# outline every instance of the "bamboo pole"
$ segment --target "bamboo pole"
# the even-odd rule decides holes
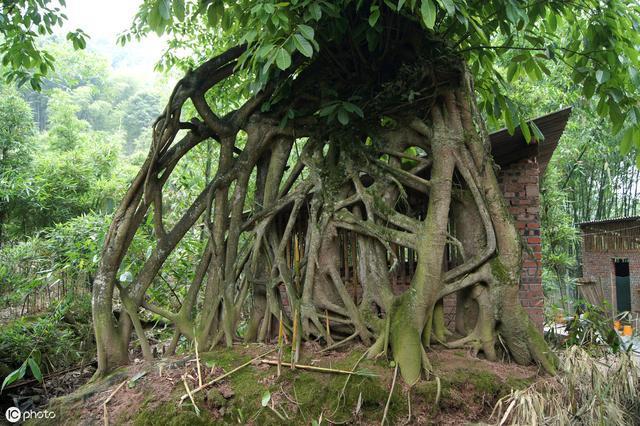
[[[274,348],[242,364],[226,373],[223,374],[191,391],[192,395],[201,391],[225,378],[247,366],[256,361],[274,352],[278,348]],[[180,397],[180,404],[182,404],[185,399],[189,397],[189,395],[185,394]]]
[[[330,324],[329,320],[328,311],[329,310],[325,309],[325,317],[326,327],[327,339],[331,338],[330,337]]]
[[[291,363],[290,365],[292,369],[295,369],[295,364],[298,359],[298,347],[299,349],[298,340],[298,311],[295,307],[293,318],[294,323],[293,324],[293,330],[291,346],[292,353],[291,354]]]
[[[279,377],[281,374],[281,369],[283,346],[283,315],[282,310],[280,310],[279,316],[279,320],[278,343],[278,359],[277,376]]]
[[[129,379],[126,379],[111,393],[103,403],[103,409],[104,415],[103,419],[104,423],[104,426],[109,426],[109,419],[107,405],[116,393],[123,387],[125,383],[127,383]]]
[[[342,374],[351,375],[364,376],[369,377],[373,375],[372,373],[366,373],[355,371],[351,371],[339,369],[335,369],[326,367],[322,367],[300,364],[296,364],[295,368],[321,372],[328,373]],[[279,360],[262,359],[261,363],[269,365],[277,365]],[[282,365],[287,366],[291,366],[290,363],[283,362]]]
[[[383,426],[385,423],[387,417],[388,411],[390,404],[392,395],[395,387],[397,376],[398,369],[398,365],[397,363],[394,370],[394,374],[392,384],[385,407],[382,420],[381,422],[381,426]]]

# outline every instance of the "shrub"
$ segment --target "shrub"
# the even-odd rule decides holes
[[[88,356],[93,356],[90,298],[86,297],[70,297],[53,305],[45,315],[34,317],[24,317],[3,326],[0,331],[0,363],[11,369],[18,368],[34,350],[41,354],[41,366],[44,371],[51,371],[71,366],[80,362]]]

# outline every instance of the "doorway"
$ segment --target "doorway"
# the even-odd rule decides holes
[[[629,264],[628,259],[614,259],[614,266],[616,282],[616,290],[617,312],[631,311],[630,277],[629,270]]]

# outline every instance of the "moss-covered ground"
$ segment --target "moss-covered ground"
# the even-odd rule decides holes
[[[139,364],[118,372],[109,379],[87,385],[71,396],[53,401],[50,408],[56,411],[56,424],[91,424],[104,422],[103,403],[119,384],[128,380],[112,398],[107,407],[109,424],[160,425],[258,424],[262,425],[331,423],[366,424],[380,424],[389,394],[394,370],[387,360],[362,360],[356,369],[364,375],[352,375],[345,387],[348,375],[327,373],[283,367],[279,378],[275,366],[255,362],[200,392],[193,394],[199,415],[188,397],[181,406],[177,403],[185,392],[183,376],[191,390],[198,386],[196,357],[192,355],[149,364]],[[535,378],[537,370],[508,364],[497,364],[473,358],[461,351],[440,351],[431,353],[435,375],[439,377],[440,386],[434,376],[420,381],[410,390],[398,380],[390,402],[387,417],[390,424],[452,424],[487,421],[494,403],[513,389],[528,386]],[[230,349],[218,349],[200,355],[202,379],[205,383],[265,352],[269,347],[254,345],[240,345]],[[321,355],[317,347],[307,345],[298,363],[351,371],[366,349],[358,345]],[[130,380],[143,372],[147,372],[135,381]],[[289,356],[285,352],[283,360],[288,362]],[[411,419],[409,419],[409,399],[411,403]]]

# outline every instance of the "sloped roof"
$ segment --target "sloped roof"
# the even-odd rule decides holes
[[[514,134],[510,135],[507,129],[503,129],[489,135],[490,139],[493,157],[496,163],[502,167],[522,159],[537,156],[537,160],[539,165],[541,175],[543,174],[550,159],[566,126],[569,117],[573,108],[570,107],[539,117],[533,120],[544,136],[544,140],[539,142],[533,140],[529,143],[527,143],[519,126],[517,127]]]
[[[622,216],[620,217],[616,217],[612,218],[595,220],[578,223],[579,226],[593,225],[600,224],[607,224],[619,222],[627,222],[640,221],[640,216]]]

